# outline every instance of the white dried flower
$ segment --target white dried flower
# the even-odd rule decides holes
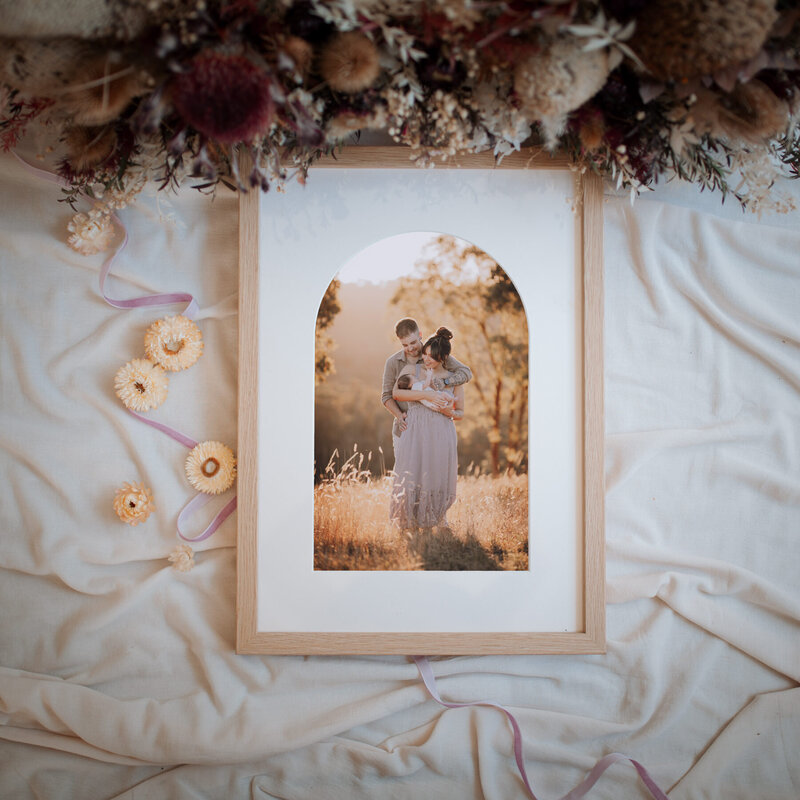
[[[172,371],[178,371],[186,369],[194,364],[203,353],[203,343],[201,331],[193,321],[182,315],[175,315],[158,320],[149,327],[145,335],[144,344],[147,357],[165,369]]]
[[[543,48],[517,64],[514,74],[514,88],[520,98],[521,110],[529,120],[541,123],[548,141],[548,146],[554,146],[568,113],[582,105],[602,88],[611,69],[608,52],[601,49],[585,50],[580,38],[562,35],[544,43]]]
[[[115,375],[115,389],[118,396],[127,408],[141,412],[160,406],[167,397],[168,389],[168,375],[160,366],[146,359],[133,359],[120,369]]]
[[[232,450],[222,443],[215,441],[206,441],[198,444],[189,454],[186,460],[185,467],[187,478],[194,488],[202,492],[210,494],[218,494],[224,492],[232,485],[236,475],[236,460]]]
[[[175,549],[167,558],[172,564],[172,568],[179,572],[189,572],[194,566],[194,553],[191,547],[186,544],[180,544]]]
[[[68,224],[67,228],[70,234],[66,242],[72,249],[83,255],[91,255],[108,250],[114,238],[114,231],[112,223],[106,214],[81,213],[76,214]]]
[[[784,214],[796,211],[796,202],[779,181],[780,176],[779,161],[771,151],[769,145],[760,146],[743,146],[732,154],[731,169],[740,176],[740,180],[734,191],[745,196],[748,210],[755,213],[760,217],[764,212]]]
[[[151,490],[142,484],[125,482],[116,492],[113,503],[114,510],[121,521],[133,526],[145,521],[154,509],[153,499]]]

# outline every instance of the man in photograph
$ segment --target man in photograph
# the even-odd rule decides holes
[[[395,400],[393,396],[393,389],[398,377],[404,368],[422,362],[423,341],[417,322],[411,318],[403,318],[396,323],[395,332],[402,349],[391,355],[385,363],[382,386],[381,402],[394,418],[392,430],[393,445],[406,428],[407,403]],[[443,366],[453,374],[445,378],[433,378],[432,388],[437,391],[442,391],[468,382],[473,376],[470,368],[456,359],[452,355],[448,355]]]

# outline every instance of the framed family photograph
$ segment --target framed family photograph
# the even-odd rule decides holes
[[[512,154],[497,164],[491,154],[462,157],[427,170],[412,165],[407,148],[355,146],[314,166],[306,186],[295,181],[282,192],[242,194],[240,201],[240,264],[237,612],[237,652],[284,654],[386,654],[601,653],[605,647],[602,308],[602,184],[598,177],[572,170],[565,159],[530,150]]]

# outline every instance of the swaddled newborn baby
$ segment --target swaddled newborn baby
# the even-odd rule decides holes
[[[408,374],[401,375],[397,380],[397,388],[402,389],[408,389],[416,391],[436,391],[431,387],[433,370],[426,370],[426,377],[424,381],[414,381],[412,376]],[[427,407],[439,411],[441,407],[428,400],[423,399],[420,402]],[[452,392],[445,390],[444,393],[448,395],[451,399],[450,405],[443,408],[454,408],[455,404],[455,398]]]

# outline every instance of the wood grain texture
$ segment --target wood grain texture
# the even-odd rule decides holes
[[[577,632],[373,633],[260,632],[257,626],[258,556],[257,480],[258,416],[258,345],[259,195],[254,192],[240,195],[239,386],[238,480],[237,625],[236,648],[238,653],[305,654],[423,654],[427,655],[500,654],[560,654],[605,652],[603,345],[602,180],[595,175],[576,175],[575,213],[576,225],[575,254],[580,282],[578,304],[582,332],[577,381],[582,382],[583,486],[577,500],[584,527],[581,570],[583,574],[583,630]],[[360,168],[383,169],[413,168],[407,147],[350,147],[335,157],[316,163],[315,168]],[[568,169],[566,157],[552,158],[543,151],[530,149],[504,158],[500,169]],[[486,169],[496,167],[491,154],[462,157],[444,168]]]
[[[247,652],[243,649],[257,627],[257,559],[258,509],[257,500],[258,446],[258,286],[259,234],[258,230],[259,192],[240,193],[239,208],[239,287],[238,388],[238,405],[237,569],[236,634],[237,652]]]
[[[560,169],[569,167],[569,161],[565,155],[552,155],[542,147],[521,149],[503,157],[499,164],[493,153],[467,154],[453,157],[442,163],[437,162],[435,169]],[[332,168],[418,169],[411,159],[413,154],[410,148],[396,146],[356,146],[344,148],[341,152],[322,158],[313,165],[311,169]]]
[[[605,526],[604,503],[605,492],[604,475],[604,384],[603,351],[604,298],[603,275],[603,180],[596,175],[586,174],[583,178],[583,258],[584,426],[584,542],[585,632],[587,637],[605,652]]]
[[[285,633],[255,632],[237,647],[238,653],[289,655],[333,655],[337,654],[360,655],[435,655],[586,654],[602,652],[602,646],[581,632],[527,633],[521,632],[419,633],[331,633],[327,632]]]

